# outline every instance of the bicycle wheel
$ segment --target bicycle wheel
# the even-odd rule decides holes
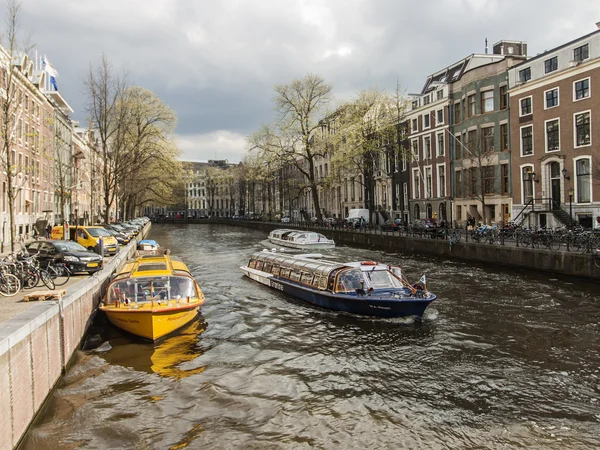
[[[31,271],[32,272],[26,271],[22,276],[22,285],[23,289],[31,289],[35,287],[39,284],[40,278],[39,273]]]
[[[47,269],[49,274],[54,281],[55,286],[61,286],[65,284],[69,281],[70,277],[70,273],[65,267],[60,265],[56,266],[49,265]]]
[[[549,236],[548,239],[547,243],[547,247],[549,250],[556,251],[560,249],[561,243],[559,239],[553,236]]]
[[[55,289],[55,285],[54,281],[51,277],[46,270],[40,270],[40,278],[44,284],[45,285],[51,290]]]
[[[7,297],[13,296],[20,291],[21,285],[19,279],[15,275],[11,274],[0,274],[0,294]]]

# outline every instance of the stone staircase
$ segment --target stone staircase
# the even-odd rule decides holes
[[[571,223],[571,218],[569,214],[559,207],[558,209],[553,209],[552,212],[553,216],[563,225],[567,227],[570,227]]]

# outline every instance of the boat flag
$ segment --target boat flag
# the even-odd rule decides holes
[[[425,287],[426,285],[426,278],[425,274],[420,278],[419,282],[423,284]]]

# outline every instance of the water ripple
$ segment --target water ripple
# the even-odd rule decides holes
[[[23,449],[86,448],[199,448],[236,449],[339,448],[584,449],[600,447],[600,337],[597,320],[600,310],[598,283],[411,254],[338,247],[332,253],[337,260],[375,260],[402,265],[411,280],[427,274],[428,288],[438,294],[438,300],[429,307],[422,321],[407,319],[374,319],[313,308],[241,276],[239,268],[253,251],[262,249],[265,234],[231,226],[153,226],[151,237],[184,259],[201,285],[208,299],[200,317],[178,334],[154,345],[138,341],[100,322],[108,343],[101,352],[81,352],[52,396],[43,415],[27,434]]]

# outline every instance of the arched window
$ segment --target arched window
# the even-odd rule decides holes
[[[418,204],[415,204],[414,207],[414,216],[413,220],[417,220],[420,219],[420,209]]]
[[[445,220],[447,219],[446,212],[446,206],[445,202],[441,202],[439,206],[439,219],[441,220]]]
[[[429,202],[426,206],[426,217],[428,218],[432,218],[432,206]]]

